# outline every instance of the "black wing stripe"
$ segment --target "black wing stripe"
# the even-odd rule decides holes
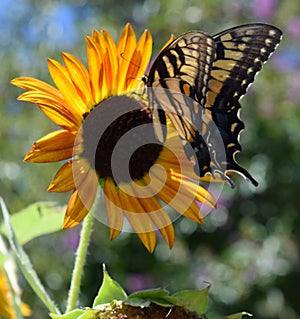
[[[256,75],[261,69],[263,65],[274,51],[279,43],[281,38],[281,31],[275,27],[263,24],[251,24],[233,28],[222,32],[214,36],[217,45],[216,54],[216,59],[213,64],[207,97],[206,108],[210,110],[212,118],[218,128],[224,142],[227,157],[227,161],[222,163],[224,171],[236,171],[248,179],[255,185],[258,185],[251,175],[236,162],[235,156],[241,149],[239,142],[239,135],[244,126],[238,115],[238,111],[241,107],[239,100],[246,92],[248,88],[254,80]]]
[[[198,175],[202,177],[206,174],[218,174],[232,186],[232,182],[226,174],[232,171],[237,172],[257,186],[257,183],[248,172],[237,163],[234,156],[242,150],[239,141],[239,135],[245,124],[239,118],[240,100],[247,90],[264,64],[275,50],[281,39],[282,32],[274,26],[259,23],[239,26],[221,32],[212,37],[200,31],[194,31],[183,34],[170,43],[158,56],[151,67],[146,84],[149,87],[158,87],[173,90],[168,93],[157,94],[149,90],[149,99],[153,109],[154,123],[162,122],[162,115],[167,114],[181,137],[186,155],[195,165],[195,170],[199,167]],[[225,148],[225,159],[220,150],[221,146],[216,135],[220,136]],[[193,99],[195,103],[191,103],[186,99],[179,96],[176,92],[184,94]]]
[[[206,95],[211,68],[215,57],[215,43],[211,36],[205,33],[196,31],[198,32],[188,32],[178,37],[162,51],[154,62],[150,70],[148,77],[147,86],[156,87],[160,87],[182,93],[203,105],[205,104]],[[193,124],[188,121],[177,118],[180,116],[186,116],[191,120],[196,127],[201,116],[199,109],[190,103],[179,98],[177,100],[169,96],[159,96],[154,92],[150,90],[149,99],[153,109],[154,121],[157,125],[157,109],[162,109],[168,114],[179,134],[182,139],[191,139],[191,135],[194,130],[191,126]],[[159,140],[163,140],[160,132],[156,132],[158,136]]]
[[[148,85],[153,86],[154,82],[158,82],[162,79],[171,78],[179,78],[186,82],[192,89],[190,93],[194,94],[190,96],[198,101],[202,106],[205,102],[206,92],[208,85],[207,85],[211,68],[215,55],[215,43],[211,36],[201,32],[188,32],[175,39],[175,40],[160,53],[150,70],[148,78]]]

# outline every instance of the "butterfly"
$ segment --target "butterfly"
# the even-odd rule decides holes
[[[152,111],[155,133],[159,141],[164,141],[166,137],[166,115],[171,121],[180,136],[187,156],[194,165],[195,172],[201,177],[210,173],[213,177],[217,174],[233,187],[233,183],[227,174],[234,172],[238,173],[254,185],[258,185],[257,181],[242,167],[238,164],[235,158],[236,154],[242,150],[239,141],[240,132],[246,127],[239,117],[240,105],[239,101],[243,96],[259,71],[275,50],[281,39],[283,33],[276,26],[260,23],[254,23],[234,27],[212,36],[202,31],[192,31],[184,33],[176,38],[162,50],[154,61],[148,73],[142,79],[146,86]]]

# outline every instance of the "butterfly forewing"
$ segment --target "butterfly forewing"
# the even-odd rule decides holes
[[[242,149],[238,140],[240,132],[245,126],[238,116],[238,111],[241,107],[239,100],[246,92],[249,85],[253,82],[256,75],[261,69],[263,65],[274,51],[281,40],[282,32],[274,26],[263,24],[249,24],[230,29],[217,34],[213,37],[216,43],[216,58],[213,64],[210,76],[209,85],[205,107],[211,113],[211,118],[218,128],[223,140],[227,157],[226,162],[218,163],[223,167],[223,171],[235,170],[251,181],[255,186],[257,183],[246,170],[239,166],[234,157],[236,153]]]
[[[216,58],[213,64],[209,85],[209,91],[207,101],[207,107],[212,106],[215,102],[215,98],[225,98],[238,100],[241,96],[245,94],[248,87],[254,80],[255,76],[261,69],[263,65],[274,51],[281,40],[282,32],[274,26],[263,24],[250,24],[230,29],[217,34],[213,37],[217,45],[216,52]]]
[[[157,95],[154,90],[149,94],[150,100],[150,104],[153,110],[153,116],[156,129],[156,134],[161,142],[164,138],[162,128],[160,127],[161,111],[167,113],[182,139],[188,139],[188,132],[193,131],[192,124],[197,127],[199,124],[192,121],[201,121],[201,116],[197,103],[190,103],[184,96],[191,98],[203,105],[205,102],[211,68],[215,57],[215,43],[211,36],[202,32],[196,31],[182,34],[161,51],[151,67],[147,80],[147,86],[164,88],[164,93],[161,90]],[[169,93],[172,91],[180,92],[184,97],[175,96]],[[165,93],[166,97],[161,97]]]

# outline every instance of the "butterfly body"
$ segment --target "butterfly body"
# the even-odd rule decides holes
[[[149,97],[158,139],[162,142],[165,138],[165,132],[159,125],[166,114],[170,119],[182,140],[186,154],[192,161],[196,161],[195,170],[198,175],[202,177],[209,173],[213,176],[217,173],[225,180],[232,184],[227,174],[233,171],[239,173],[255,185],[258,185],[254,178],[236,162],[235,157],[236,153],[241,151],[241,146],[239,142],[239,134],[244,128],[244,124],[239,117],[239,111],[241,107],[239,101],[245,93],[257,74],[280,42],[282,34],[279,29],[271,25],[258,23],[239,26],[229,29],[212,36],[200,31],[192,31],[180,35],[161,51],[151,67],[147,76],[143,79],[150,92]],[[191,147],[194,153],[191,155]]]

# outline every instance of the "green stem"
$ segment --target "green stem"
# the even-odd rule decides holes
[[[87,252],[88,247],[91,234],[93,221],[94,218],[92,213],[90,212],[84,219],[82,227],[80,237],[80,241],[77,250],[76,254],[76,258],[72,275],[71,283],[67,303],[66,312],[69,312],[75,309],[80,289],[80,285],[84,266],[86,258]]]

